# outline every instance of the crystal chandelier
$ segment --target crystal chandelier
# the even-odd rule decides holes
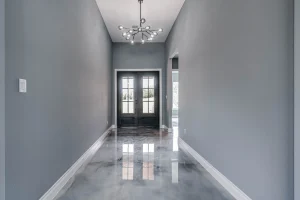
[[[142,18],[142,4],[144,0],[138,0],[138,1],[140,5],[140,26],[132,26],[132,28],[127,28],[121,25],[117,28],[119,28],[119,30],[123,31],[123,32],[122,36],[127,40],[129,41],[130,39],[131,44],[134,44],[135,42],[135,37],[139,34],[141,37],[141,43],[143,44],[147,41],[153,41],[153,40],[160,32],[164,32],[162,28],[156,29],[158,30],[153,29],[152,30],[150,26],[142,26],[146,23],[146,19],[144,18]]]

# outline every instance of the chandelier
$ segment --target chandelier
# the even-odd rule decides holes
[[[142,26],[146,23],[146,19],[144,18],[142,18],[142,6],[143,0],[138,0],[138,1],[140,5],[140,25],[138,26],[132,26],[132,28],[127,28],[121,25],[117,28],[119,28],[119,30],[123,31],[123,32],[122,36],[125,38],[129,41],[129,39],[132,45],[133,43],[134,45],[136,36],[140,35],[141,37],[141,43],[143,44],[147,41],[153,41],[153,40],[160,32],[164,32],[162,28],[156,29],[158,30],[153,29],[152,30],[150,26]]]

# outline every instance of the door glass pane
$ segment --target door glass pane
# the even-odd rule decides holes
[[[132,78],[130,79],[129,80],[129,88],[134,88],[134,79]]]
[[[122,113],[126,113],[124,114],[128,113],[128,102],[123,102],[122,109],[123,107],[122,112]]]
[[[128,101],[128,89],[123,89],[122,94],[122,101]]]
[[[143,102],[143,113],[149,113],[148,110],[148,102]]]
[[[154,113],[154,102],[149,102],[149,113]]]
[[[148,88],[149,84],[148,83],[148,79],[149,81],[148,77],[143,77],[143,88]]]
[[[147,89],[143,89],[143,101],[148,101],[149,99],[149,90]]]
[[[122,78],[122,88],[128,88],[128,79],[129,78],[126,77]]]
[[[129,113],[134,113],[134,102],[129,102]]]
[[[149,96],[149,101],[154,101],[154,89],[149,89],[148,98]]]
[[[149,80],[149,88],[154,88],[154,77],[150,77]]]
[[[129,101],[133,101],[134,99],[134,89],[129,89],[129,96],[128,94],[129,98]]]

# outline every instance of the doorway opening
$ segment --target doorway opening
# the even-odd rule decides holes
[[[172,106],[172,127],[178,127],[179,111],[179,84],[178,77],[179,79],[179,74],[178,70],[173,70],[172,73],[172,94],[173,99]]]
[[[161,115],[161,106],[160,79],[160,75],[159,71],[117,71],[116,74],[117,85],[116,96],[116,124],[118,128],[125,127],[144,127],[159,128],[161,120],[160,121]]]
[[[172,128],[178,128],[179,120],[179,64],[178,55],[173,58],[172,59]]]

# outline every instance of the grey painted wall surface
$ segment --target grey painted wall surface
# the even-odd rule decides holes
[[[5,0],[0,0],[0,200],[5,200],[5,8]]]
[[[295,125],[294,135],[295,153],[294,155],[295,161],[294,167],[295,171],[295,186],[294,184],[295,192],[295,200],[300,199],[300,0],[295,0],[295,85],[294,83],[295,89],[295,121],[294,119]]]
[[[179,16],[167,41],[167,57],[177,48],[179,52],[180,94],[179,104],[180,136],[215,167],[254,200],[293,200],[293,194],[293,89],[293,14],[293,0],[229,0],[225,1],[215,0],[186,0]],[[187,133],[183,134],[183,129],[187,129]]]
[[[98,139],[111,123],[111,78],[112,58],[111,49],[112,43],[97,6],[94,0],[56,0],[52,1],[42,0],[28,0],[24,1],[10,0],[6,2],[6,103],[6,166],[7,172],[6,181],[7,185],[6,190],[6,200],[35,200],[42,196],[89,147]],[[28,91],[25,95],[17,92],[17,78],[27,78]]]
[[[133,45],[124,43],[113,43],[113,69],[162,69],[162,82],[165,83],[166,81],[165,53],[165,43],[150,43],[142,45],[138,44]],[[163,112],[162,123],[164,126],[165,122],[164,120],[166,116],[166,89],[165,84],[163,84],[162,95]],[[115,110],[113,106],[113,121],[115,118]],[[113,87],[113,103],[114,101],[115,87]]]

